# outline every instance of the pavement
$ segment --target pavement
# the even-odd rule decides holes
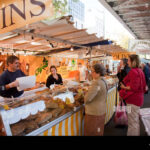
[[[113,120],[114,118],[114,114],[112,118],[105,126],[104,132],[104,136],[126,136],[127,134],[127,128],[125,125],[124,127],[122,126],[118,127],[120,126],[116,127]],[[150,90],[149,93],[144,95],[144,103],[142,107],[140,108],[147,108],[149,107],[150,109]],[[146,131],[145,133],[145,128],[141,120],[140,121],[140,136],[147,136]]]

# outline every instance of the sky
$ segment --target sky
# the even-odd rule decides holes
[[[91,29],[89,30],[89,34],[90,33],[94,32],[94,30],[91,30],[92,26],[94,28],[95,25],[94,16],[96,16],[100,18],[102,18],[102,13],[100,12],[104,12],[105,17],[104,18],[104,27],[105,33],[104,37],[113,40],[117,41],[117,44],[122,44],[118,42],[121,41],[120,38],[127,37],[130,39],[134,39],[134,38],[124,27],[109,11],[108,12],[106,8],[97,0],[79,0],[84,3],[86,8],[85,14],[88,15],[85,18],[87,17],[89,19],[86,19],[86,26],[84,27]],[[91,15],[90,13],[89,11],[91,11]]]

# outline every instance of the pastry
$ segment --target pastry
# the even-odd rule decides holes
[[[17,136],[17,135],[21,135],[24,131],[26,127],[26,125],[24,121],[20,121],[22,122],[19,122],[15,124],[11,125],[11,127],[12,135]]]
[[[48,101],[50,102],[45,102],[46,108],[58,108],[58,104],[52,101]]]
[[[38,128],[38,124],[34,121],[33,120],[29,121],[25,121],[27,122],[24,124],[26,124],[25,128],[28,129],[32,129],[33,130]]]
[[[47,113],[42,113],[35,121],[36,123],[41,124],[51,119],[52,117],[52,113],[50,112],[45,112]]]
[[[57,108],[51,111],[52,115],[54,118],[58,116],[62,111],[64,109],[60,108]]]

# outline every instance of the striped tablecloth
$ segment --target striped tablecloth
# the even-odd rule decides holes
[[[84,118],[83,114],[84,108],[81,108],[79,111],[73,114],[69,117],[66,119],[55,125],[51,128],[40,134],[38,135],[41,136],[79,136],[83,135],[84,131]],[[114,113],[116,101],[116,87],[115,87],[110,90],[109,90],[106,103],[106,115],[105,124],[109,122],[109,121],[112,117]],[[117,104],[119,101],[119,96],[117,91]]]

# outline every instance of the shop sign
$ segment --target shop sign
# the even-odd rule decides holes
[[[53,14],[53,9],[52,0],[0,0],[0,34],[8,32],[17,28],[19,28],[32,23],[39,21],[48,17],[51,17]]]
[[[129,51],[134,51],[135,52],[136,51],[140,51],[144,49],[149,50],[150,50],[150,40],[130,40],[129,45]]]

